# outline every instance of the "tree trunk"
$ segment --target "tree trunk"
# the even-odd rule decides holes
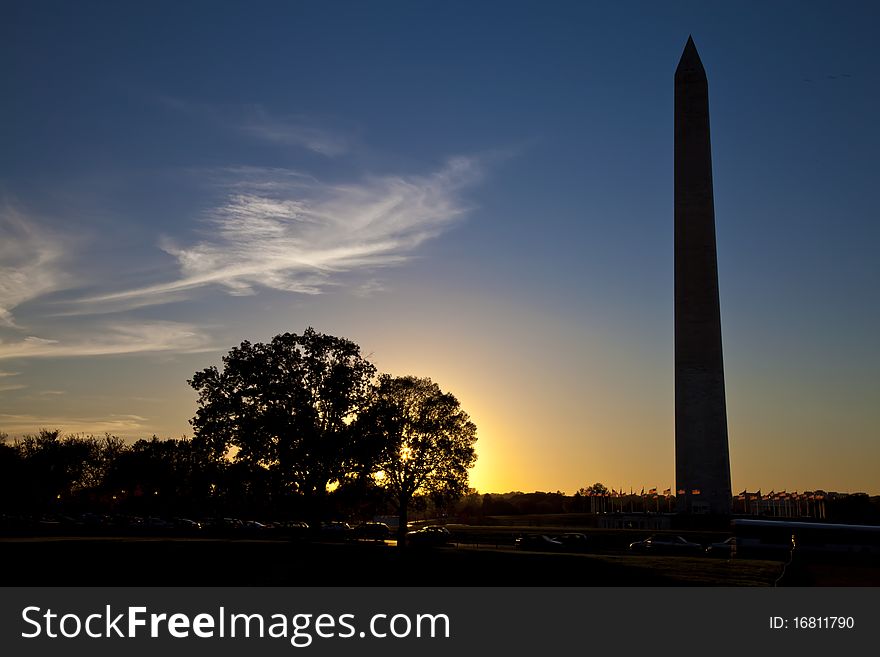
[[[323,496],[315,490],[305,492],[303,498],[305,515],[305,519],[309,527],[311,536],[315,537],[320,534],[323,519]]]
[[[399,511],[398,518],[399,522],[397,535],[399,548],[405,548],[408,518],[408,510],[409,498],[399,498]]]

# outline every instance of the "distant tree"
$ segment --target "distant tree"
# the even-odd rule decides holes
[[[578,490],[578,494],[588,499],[590,512],[600,512],[605,511],[607,507],[606,503],[606,499],[610,494],[610,490],[603,484],[598,482],[586,487]],[[594,498],[602,498],[597,500]]]
[[[457,500],[457,504],[454,508],[454,513],[463,518],[468,519],[480,516],[481,512],[481,497],[479,493],[476,489],[470,488],[463,496]]]
[[[160,439],[154,435],[150,440],[142,439],[116,452],[103,480],[103,485],[107,493],[119,495],[124,498],[126,511],[144,514],[163,514],[186,515],[194,511],[202,511],[209,494],[208,477],[214,473],[209,469],[213,464],[206,464],[191,441],[186,439]]]
[[[481,515],[485,516],[506,515],[514,515],[520,512],[518,508],[502,495],[491,495],[487,493],[483,496],[481,510]]]
[[[877,507],[867,493],[854,493],[832,499],[828,502],[828,515],[836,522],[843,522],[859,524],[867,523],[876,524],[880,518]]]
[[[328,486],[359,467],[364,455],[358,452],[351,423],[370,398],[375,368],[361,354],[358,345],[345,339],[322,334],[309,327],[302,335],[287,333],[275,337],[268,344],[244,342],[224,356],[222,370],[211,367],[196,373],[188,383],[198,392],[199,409],[191,422],[195,432],[194,441],[220,458],[227,456],[258,471],[265,471],[274,490],[281,494],[297,493],[309,499],[312,507],[325,496]]]
[[[56,510],[64,506],[72,494],[94,486],[100,481],[100,444],[95,437],[63,436],[60,430],[41,429],[37,435],[26,435],[14,442],[13,447],[18,453],[22,467],[21,480],[23,505],[33,512]]]
[[[611,491],[603,484],[598,482],[585,488],[578,489],[578,493],[582,496],[603,496],[607,495]]]
[[[377,482],[390,493],[398,509],[399,521],[399,536],[403,545],[410,506],[415,495],[441,496],[447,500],[454,499],[468,492],[468,471],[475,463],[476,427],[452,394],[444,393],[429,379],[409,376],[397,377],[381,375],[373,403],[360,422],[358,427],[378,445],[379,457],[375,467]]]
[[[0,512],[11,512],[19,510],[22,481],[22,460],[17,449],[8,439],[7,433],[0,433]]]
[[[99,476],[99,483],[102,483],[117,460],[128,448],[125,440],[117,436],[105,432],[103,439],[97,439],[98,455],[97,469]]]

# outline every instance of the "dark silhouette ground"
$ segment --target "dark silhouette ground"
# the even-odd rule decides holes
[[[4,585],[113,586],[401,586],[668,586],[685,585],[770,586],[782,571],[779,561],[728,560],[700,557],[569,554],[523,552],[505,548],[448,547],[402,552],[390,544],[370,542],[334,543],[293,542],[273,540],[170,538],[106,538],[40,537],[0,539],[0,557],[5,565]]]

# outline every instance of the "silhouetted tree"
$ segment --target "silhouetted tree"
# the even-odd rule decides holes
[[[190,440],[160,439],[154,436],[149,440],[140,439],[129,447],[123,447],[117,451],[106,472],[103,483],[104,490],[125,500],[124,506],[127,511],[145,514],[190,514],[194,511],[202,511],[210,494],[210,479],[216,479],[210,469],[212,463],[206,463]]]
[[[828,507],[828,514],[835,522],[856,523],[854,524],[869,523],[874,524],[880,521],[880,513],[870,497],[864,493],[855,493],[830,500]]]
[[[458,499],[454,512],[460,517],[466,520],[480,517],[481,513],[481,496],[477,490],[470,488],[463,496]]]
[[[266,472],[274,489],[282,493],[297,493],[306,497],[312,508],[325,496],[328,486],[359,466],[362,456],[357,450],[351,423],[369,399],[376,368],[361,356],[358,345],[345,339],[322,334],[309,327],[302,335],[287,333],[275,337],[268,344],[244,342],[224,356],[222,370],[211,367],[196,373],[188,383],[199,392],[199,409],[191,422],[195,432],[194,441],[219,458],[227,455],[235,461]]]
[[[26,435],[14,442],[14,448],[18,453],[22,463],[22,490],[26,508],[32,512],[43,512],[58,509],[73,494],[96,485],[101,480],[100,463],[100,446],[98,440],[92,436],[62,436],[60,431],[41,429],[37,435]]]
[[[7,434],[0,432],[0,512],[17,512],[21,510],[22,481],[22,469],[23,463],[19,453],[15,446],[9,442]]]
[[[582,496],[603,496],[609,494],[609,489],[603,484],[598,482],[585,488],[578,489],[578,493]]]
[[[389,511],[389,502],[384,490],[376,482],[372,476],[351,475],[343,478],[338,487],[333,490],[329,497],[329,505],[336,516],[343,517],[347,516],[360,520],[369,520],[378,515],[386,515]]]
[[[381,375],[374,402],[359,424],[366,434],[377,439],[381,449],[376,467],[378,483],[390,492],[398,508],[400,540],[405,541],[408,510],[414,496],[441,493],[448,500],[468,492],[468,470],[476,462],[476,428],[453,395],[444,392],[428,378]]]
[[[504,495],[494,494],[487,493],[483,495],[480,514],[483,516],[492,516],[515,515],[525,512]]]
[[[584,506],[584,510],[587,510],[587,504],[589,504],[589,510],[591,513],[604,512],[607,508],[607,498],[611,495],[609,490],[603,483],[597,482],[587,487],[579,489],[578,494],[586,499],[582,501]]]

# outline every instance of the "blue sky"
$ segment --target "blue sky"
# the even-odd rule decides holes
[[[598,480],[615,487],[668,487],[672,481],[672,74],[688,34],[693,34],[709,77],[720,281],[734,487],[880,491],[876,478],[879,444],[877,199],[880,93],[875,27],[880,11],[869,3],[491,3],[438,2],[76,3],[6,2],[0,17],[0,75],[6,88],[0,111],[0,430],[14,436],[46,427],[138,437],[188,434],[196,400],[185,380],[239,342],[311,327],[355,340],[384,372],[429,376],[460,399],[479,427],[479,460],[472,481],[481,490],[575,489]]]

